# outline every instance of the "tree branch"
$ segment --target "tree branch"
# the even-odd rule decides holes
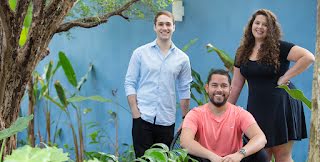
[[[56,9],[62,4],[60,3],[64,1],[58,0],[52,0],[50,4],[46,6],[44,10],[46,12],[44,13],[46,17],[47,17],[53,13],[55,10],[56,12]]]
[[[128,17],[124,16],[123,13],[125,11],[129,9],[132,5],[141,0],[131,0],[125,4],[120,8],[114,11],[101,16],[95,17],[89,17],[75,20],[61,24],[57,30],[56,33],[64,32],[69,30],[74,27],[90,28],[95,27],[103,23],[106,23],[110,17],[117,15],[122,17],[127,20],[128,20]]]

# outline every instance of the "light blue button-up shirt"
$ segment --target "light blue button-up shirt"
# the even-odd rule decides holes
[[[176,109],[176,91],[177,91],[179,99],[190,99],[190,84],[192,80],[190,63],[189,58],[184,52],[179,49],[172,43],[171,47],[166,56],[162,55],[159,46],[154,41],[136,49],[132,55],[129,63],[124,85],[127,97],[128,95],[137,94],[137,105],[141,114],[141,118],[146,121],[152,123],[159,125],[169,126],[175,123]]]

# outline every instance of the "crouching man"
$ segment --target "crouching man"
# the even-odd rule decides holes
[[[267,155],[263,149],[267,141],[265,136],[253,117],[250,113],[240,107],[239,107],[227,102],[231,89],[231,79],[227,71],[218,69],[219,70],[211,70],[209,74],[205,88],[210,100],[210,102],[191,110],[186,116],[183,122],[181,137],[181,146],[186,149],[190,155],[200,161],[221,162],[267,162]],[[247,144],[243,145],[243,134],[250,139]]]

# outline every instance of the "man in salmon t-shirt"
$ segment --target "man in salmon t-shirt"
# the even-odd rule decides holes
[[[186,149],[190,155],[200,161],[223,162],[246,162],[250,161],[255,162],[260,162],[267,161],[266,158],[265,152],[259,152],[259,154],[254,154],[263,148],[267,142],[264,134],[251,114],[242,108],[227,102],[231,89],[231,79],[227,71],[219,69],[210,71],[205,89],[209,96],[210,102],[191,110],[186,116],[183,122],[181,138],[181,146]],[[248,143],[244,147],[242,142],[243,132],[249,139]]]

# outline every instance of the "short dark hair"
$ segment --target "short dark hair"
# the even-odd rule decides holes
[[[212,75],[216,74],[223,75],[228,77],[228,81],[231,86],[231,78],[228,71],[221,69],[211,69],[208,76],[207,81],[207,83],[208,85],[211,80]]]
[[[171,18],[174,25],[175,23],[175,22],[173,14],[171,12],[164,10],[162,11],[160,11],[155,15],[154,20],[154,24],[155,26],[157,22],[157,18],[162,15],[165,15]]]

